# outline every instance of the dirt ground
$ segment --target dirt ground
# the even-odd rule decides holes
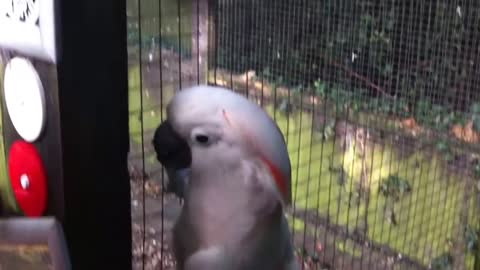
[[[181,205],[177,199],[170,195],[162,194],[161,183],[158,181],[149,181],[145,182],[145,200],[143,200],[142,180],[140,175],[131,178],[132,208],[132,258],[134,270],[143,269],[141,264],[145,263],[145,270],[162,269],[168,270],[175,269],[175,261],[169,245],[170,239],[170,231],[176,218],[179,214]],[[145,228],[145,256],[143,259],[143,232]],[[143,207],[143,201],[145,201],[145,207]]]

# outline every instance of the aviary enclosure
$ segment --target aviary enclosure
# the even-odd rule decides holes
[[[480,3],[476,1],[272,0],[127,0],[131,142],[130,161],[135,269],[173,269],[174,263],[168,244],[169,231],[182,203],[172,196],[161,191],[166,176],[156,160],[151,142],[154,129],[165,116],[164,107],[175,91],[200,83],[225,86],[246,95],[260,104],[275,118],[287,140],[293,168],[293,206],[288,212],[299,259],[307,269],[480,269],[478,204],[480,185]]]

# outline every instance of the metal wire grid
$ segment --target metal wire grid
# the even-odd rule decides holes
[[[154,151],[151,142],[154,130],[165,117],[164,107],[174,93],[185,87],[204,81],[201,70],[205,63],[200,41],[205,34],[200,21],[202,5],[201,1],[163,1],[127,0],[127,14],[129,21],[129,54],[130,122],[131,148],[129,160],[132,177],[132,188],[133,243],[134,269],[173,269],[174,264],[166,240],[168,228],[172,227],[170,213],[162,210],[170,207],[172,199],[161,192],[165,175],[162,169],[156,161]]]
[[[273,105],[273,117],[283,123],[293,165],[294,201],[292,212],[292,233],[305,261],[314,262],[309,267],[316,269],[388,269],[395,266],[404,269],[422,269],[451,251],[456,269],[470,268],[473,264],[465,258],[463,233],[465,225],[476,224],[474,183],[470,173],[458,170],[453,174],[439,162],[415,161],[400,159],[388,148],[393,145],[401,152],[421,151],[433,160],[435,142],[445,140],[447,133],[436,130],[429,135],[430,145],[425,145],[420,137],[406,134],[399,128],[392,128],[389,119],[380,115],[390,112],[382,107],[382,103],[394,108],[402,102],[413,103],[423,99],[458,108],[479,99],[475,73],[464,83],[465,91],[452,97],[433,89],[439,85],[427,69],[417,72],[432,80],[410,82],[405,77],[383,76],[365,55],[376,53],[382,54],[382,63],[399,73],[407,73],[454,51],[452,30],[444,25],[454,21],[459,7],[476,8],[476,3],[450,1],[444,5],[424,2],[363,1],[353,4],[348,1],[241,1],[225,0],[208,2],[209,33],[208,42],[208,81],[212,84],[225,85],[256,100],[263,106]],[[179,77],[167,81],[176,89],[181,89],[185,81],[195,84],[201,81],[200,54],[192,56],[196,63],[196,76],[185,79],[185,61],[182,57],[182,26],[181,1],[171,1],[177,4],[176,12],[162,12],[163,5],[150,3],[143,8],[159,11],[155,17],[160,31],[166,15],[176,14],[178,46],[177,68],[160,65],[167,52],[159,53],[159,85],[149,86],[148,91],[160,92],[160,103],[151,107],[144,106],[142,93],[140,100],[141,144],[140,155],[142,171],[150,171],[148,177],[159,179],[155,175],[162,170],[158,166],[145,164],[146,158],[154,153],[146,143],[153,132],[144,127],[144,116],[152,110],[158,110],[163,120],[162,106],[167,102],[164,72],[170,70]],[[372,172],[386,170],[388,176],[401,173],[415,192],[395,204],[380,196],[372,200],[367,191],[358,193],[361,206],[343,205],[342,201],[351,201],[355,184],[351,177],[346,177],[346,188],[336,186],[340,177],[331,171],[333,166],[345,167],[349,149],[345,145],[351,146],[350,151],[363,153],[363,158],[355,155],[348,163],[353,168],[360,163],[363,171]],[[353,109],[355,96],[326,102],[308,102],[322,94],[312,81],[321,77],[325,89],[331,92],[330,99],[339,98],[347,92],[360,94],[355,97],[363,103],[376,98],[370,113],[379,118],[367,117],[367,121],[359,121],[359,112]],[[394,33],[389,45],[374,41],[365,48],[352,46],[363,42],[363,37],[355,33],[357,23],[372,24],[364,14],[371,14],[379,25],[368,28],[370,38],[379,37],[395,17]],[[140,64],[140,84],[136,90],[145,93],[145,58],[141,58],[143,46],[139,46],[139,56],[135,63]],[[195,30],[184,34],[196,37],[199,46],[199,1],[194,1],[190,12],[197,21]],[[445,73],[450,86],[463,78],[443,65],[437,69]],[[447,140],[453,147],[467,153],[478,153],[478,149],[453,140]],[[142,15],[142,5],[146,0],[138,2],[138,18],[146,18],[139,26],[139,40],[143,40],[141,27],[153,18]],[[424,45],[431,35],[438,34],[448,40],[430,47]],[[475,53],[464,53],[456,65],[461,66],[478,57]],[[335,119],[333,139],[330,144],[323,134],[331,127],[328,122]],[[384,138],[381,143],[372,143],[366,134],[358,139],[358,134],[363,132],[381,135],[371,136]],[[406,93],[402,86],[407,83],[420,93],[418,83],[424,90],[421,95]],[[472,30],[471,36],[461,46],[474,46],[478,30]],[[468,26],[476,21],[465,13],[464,24]],[[338,37],[338,33],[344,33],[332,47],[325,43]],[[373,172],[362,181],[373,182]],[[439,20],[438,15],[442,11],[448,15]],[[327,148],[340,148],[344,150],[330,152]],[[306,61],[299,63],[292,61],[300,57]],[[161,226],[163,235],[164,219],[162,210]],[[400,229],[390,223],[404,224]],[[341,103],[350,105],[341,110]],[[146,181],[147,175],[142,174],[142,182]],[[160,40],[169,35],[161,33]],[[455,12],[444,12],[452,7]],[[423,110],[414,118],[422,117]],[[373,144],[365,151],[367,143]],[[142,197],[145,208],[145,192]],[[446,184],[457,181],[456,185]]]

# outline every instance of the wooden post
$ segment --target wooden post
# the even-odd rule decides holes
[[[208,0],[192,0],[192,55],[195,60],[195,63],[198,77],[196,79],[196,84],[207,84],[208,50]]]

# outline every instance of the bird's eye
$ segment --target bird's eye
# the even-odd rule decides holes
[[[209,139],[208,136],[202,134],[198,134],[195,136],[195,140],[199,143],[204,144],[208,143]]]

